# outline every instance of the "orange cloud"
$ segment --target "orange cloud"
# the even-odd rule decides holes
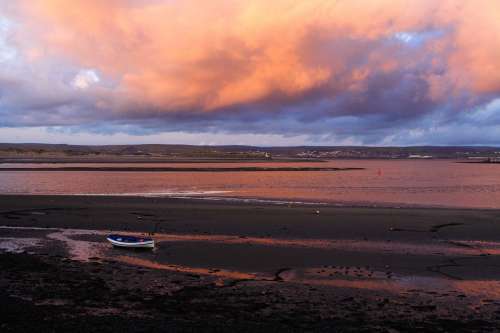
[[[35,61],[43,54],[47,57],[63,57],[84,68],[94,68],[118,82],[117,94],[129,100],[167,111],[188,109],[208,111],[260,101],[275,95],[296,97],[326,85],[327,97],[344,90],[361,92],[372,73],[397,71],[421,63],[445,67],[442,75],[425,75],[421,78],[429,83],[429,99],[437,100],[458,89],[468,89],[479,94],[500,91],[500,72],[497,68],[500,57],[500,2],[496,0],[473,1],[395,0],[312,0],[304,1],[282,0],[227,1],[223,0],[202,1],[114,0],[30,0],[20,2],[18,11],[23,23],[22,42],[27,54],[36,54]],[[442,37],[430,42],[419,52],[413,51],[409,57],[395,56],[398,50],[384,42],[400,32],[419,32],[433,29],[445,31]]]

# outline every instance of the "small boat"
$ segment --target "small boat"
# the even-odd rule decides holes
[[[118,247],[135,248],[154,248],[154,239],[147,237],[141,237],[129,236],[116,234],[112,234],[107,236],[107,240],[113,245]]]

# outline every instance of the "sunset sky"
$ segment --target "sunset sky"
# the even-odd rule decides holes
[[[500,1],[496,0],[273,0],[232,1],[226,0],[0,0],[0,142],[42,142],[92,144],[149,143],[286,145],[500,145]]]

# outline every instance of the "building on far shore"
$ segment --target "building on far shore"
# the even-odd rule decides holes
[[[476,156],[472,157],[468,157],[468,160],[473,160],[483,162],[496,163],[500,163],[500,157],[495,157],[479,156]]]
[[[427,155],[412,154],[408,156],[408,158],[417,159],[428,159],[433,158],[433,156]]]

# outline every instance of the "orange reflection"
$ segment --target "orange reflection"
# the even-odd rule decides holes
[[[150,268],[154,269],[174,271],[177,272],[197,274],[214,276],[224,278],[242,280],[248,280],[263,279],[254,274],[232,271],[221,269],[213,269],[197,268],[185,266],[161,263],[156,262],[149,260],[140,258],[127,256],[118,256],[112,258],[116,260],[128,264]]]

